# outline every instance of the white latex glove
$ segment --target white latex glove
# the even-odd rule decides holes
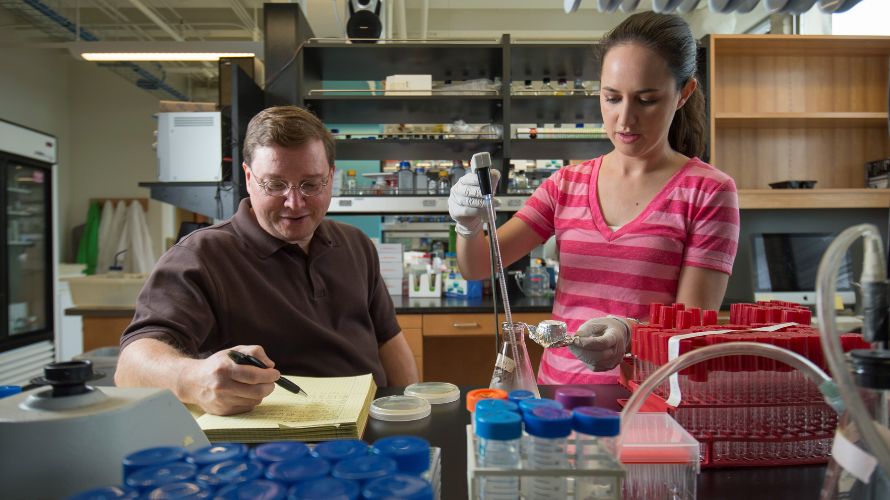
[[[451,188],[448,202],[449,214],[456,223],[456,233],[468,239],[477,234],[482,228],[484,213],[482,196],[476,172],[468,172],[457,181]],[[490,171],[492,183],[492,190],[496,192],[497,184],[500,178],[500,172],[492,167]]]
[[[602,317],[589,320],[580,326],[573,340],[573,344],[568,346],[573,355],[594,371],[606,371],[616,367],[625,354],[630,341],[630,327],[627,322],[616,317]]]

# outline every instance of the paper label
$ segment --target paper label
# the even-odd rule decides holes
[[[845,470],[865,484],[868,484],[871,476],[877,464],[877,460],[872,456],[847,439],[843,432],[837,431],[835,437],[832,448],[832,458]]]
[[[500,353],[499,353],[496,360],[495,366],[507,372],[512,373],[514,370],[516,365],[515,361],[508,357]]]
[[[700,332],[678,335],[671,337],[668,342],[668,362],[672,361],[679,356],[680,341],[691,338],[735,332],[749,331],[762,332],[771,332],[780,330],[784,328],[796,325],[797,323],[790,322],[747,330],[717,330]],[[675,372],[669,378],[670,393],[666,403],[675,407],[680,404],[682,397],[679,382],[679,374]]]

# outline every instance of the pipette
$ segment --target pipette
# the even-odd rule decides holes
[[[488,219],[490,244],[493,255],[496,276],[500,283],[500,289],[506,323],[512,324],[512,318],[507,290],[506,281],[497,233],[496,219],[493,200],[493,189],[490,175],[491,165],[491,158],[488,152],[474,154],[471,159],[471,167],[476,174],[478,179],[483,200],[483,205]]]

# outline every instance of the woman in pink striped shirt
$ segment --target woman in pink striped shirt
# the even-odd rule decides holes
[[[738,197],[733,178],[697,158],[704,152],[705,130],[704,98],[696,80],[696,42],[687,24],[677,16],[643,12],[629,17],[607,35],[601,45],[601,108],[604,126],[614,149],[601,157],[562,168],[539,187],[516,216],[497,229],[505,266],[511,264],[555,234],[559,252],[560,270],[552,318],[564,321],[577,337],[571,347],[545,350],[538,375],[540,384],[613,383],[617,380],[617,364],[629,349],[629,320],[648,320],[648,304],[680,302],[692,307],[716,309],[720,306],[736,254],[739,229]],[[475,174],[468,173],[452,188],[448,208],[458,227],[457,259],[464,278],[479,279],[489,276],[490,261],[487,240],[482,234],[481,196]]]

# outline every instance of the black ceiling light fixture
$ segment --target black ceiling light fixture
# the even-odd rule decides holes
[[[356,43],[375,43],[382,33],[382,23],[379,16],[381,11],[383,0],[348,0],[348,5],[349,17],[346,28],[347,36]]]

